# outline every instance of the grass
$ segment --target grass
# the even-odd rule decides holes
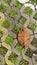
[[[3,27],[8,28],[10,25],[10,23],[6,18],[2,24]]]
[[[17,8],[19,11],[21,9],[22,5],[22,4],[17,1],[16,1],[13,6]]]
[[[18,21],[19,22],[22,24],[25,24],[26,20],[26,18],[22,16],[21,16]]]
[[[19,44],[18,43],[15,47],[18,52],[22,53],[22,49],[23,49],[21,45]]]
[[[22,59],[20,63],[20,65],[28,65],[29,64],[28,61],[27,61],[23,59]]]
[[[36,24],[31,21],[30,22],[28,26],[29,29],[33,31],[31,32],[34,32],[36,27]]]
[[[0,55],[6,56],[5,55],[7,51],[8,50],[4,47],[0,47]]]
[[[11,0],[3,0],[7,3],[10,4]]]
[[[0,59],[0,64],[2,64],[2,61]]]
[[[37,39],[35,38],[34,38],[31,43],[31,44],[37,48]]]
[[[5,40],[6,43],[10,45],[13,43],[14,39],[13,37],[8,35]]]
[[[17,13],[13,10],[11,10],[8,15],[12,18],[16,17],[17,15]]]
[[[36,13],[33,18],[36,20],[37,20],[37,13]]]
[[[28,15],[31,15],[33,10],[29,7],[26,7],[24,11],[23,12]]]
[[[36,64],[37,63],[37,59],[35,59]]]
[[[3,35],[3,32],[4,31],[0,30],[0,39]]]
[[[16,61],[17,55],[16,55],[12,53],[9,57],[9,59],[13,65]]]
[[[37,0],[31,0],[31,3],[34,3],[32,4],[36,3],[37,5]]]
[[[12,28],[12,32],[14,32],[16,34],[19,32],[20,28],[18,25],[16,25]]]
[[[0,10],[1,12],[5,12],[7,10],[7,6],[3,5],[5,4],[0,4]]]
[[[0,34],[1,33],[4,31],[0,30]]]
[[[1,27],[3,22],[4,22],[3,19],[0,23]],[[4,20],[5,20],[5,19],[4,18]]]
[[[26,55],[30,57],[31,59],[33,55],[33,49],[32,51],[29,47],[26,52]]]

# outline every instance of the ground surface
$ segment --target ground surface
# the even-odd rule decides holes
[[[3,32],[3,35],[0,41],[0,65],[37,65],[37,57],[34,57],[33,55],[33,51],[37,50],[37,7],[34,11],[29,7],[25,8],[24,4],[19,3],[17,0],[0,0],[0,12],[2,12],[4,14],[5,18],[5,20],[1,23],[0,24],[0,32]],[[17,35],[20,29],[20,27],[25,27],[30,33],[29,46],[25,48],[22,47],[19,43],[17,37]],[[31,3],[34,5],[36,2],[34,0],[30,0],[28,3],[28,4]],[[36,5],[35,6],[36,8]]]

